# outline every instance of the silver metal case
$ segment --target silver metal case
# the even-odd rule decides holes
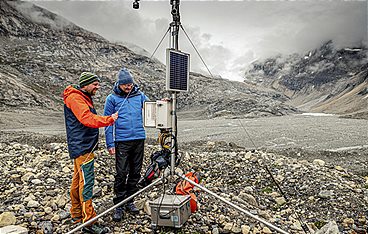
[[[191,214],[190,201],[191,197],[188,195],[162,195],[154,201],[149,202],[151,209],[152,227],[163,226],[173,227],[177,228],[181,228],[188,219]]]

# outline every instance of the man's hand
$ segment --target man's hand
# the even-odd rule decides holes
[[[110,116],[114,119],[115,122],[118,118],[118,112],[115,113]]]
[[[109,148],[108,151],[110,155],[115,155],[115,147],[111,147],[113,148]]]

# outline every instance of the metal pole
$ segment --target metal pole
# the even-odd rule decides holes
[[[172,146],[171,151],[171,160],[170,167],[171,169],[170,174],[173,176],[175,172],[175,165],[177,154],[176,156],[177,150],[177,128],[176,123],[177,125],[176,118],[176,110],[177,100],[177,96],[176,92],[172,92],[171,96],[172,106],[172,133],[171,142]]]
[[[143,192],[152,187],[160,182],[161,182],[162,178],[159,178],[147,186],[133,194],[117,204],[106,210],[100,214],[77,227],[67,233],[68,234],[70,234],[75,232],[81,229],[86,226],[90,225],[91,224],[99,218],[103,216],[114,209],[122,205],[131,199]]]
[[[177,92],[173,91],[171,92],[172,106],[172,132],[171,145],[172,143],[171,150],[171,175],[173,176],[175,173],[175,163],[177,155],[177,136],[177,124],[176,117],[177,101]],[[170,2],[172,6],[172,8],[171,13],[173,18],[173,22],[170,25],[172,29],[172,48],[176,50],[180,49],[179,48],[178,43],[178,39],[180,24],[180,19],[179,8],[180,0],[171,0]]]
[[[199,188],[204,191],[215,197],[220,200],[236,209],[241,212],[254,219],[264,224],[270,228],[280,233],[287,234],[289,233],[285,231],[262,219],[255,215],[254,215],[238,206],[223,198],[204,187],[198,184],[184,176],[183,174],[177,173],[178,176]]]

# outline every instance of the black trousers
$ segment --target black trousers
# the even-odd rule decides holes
[[[116,158],[116,172],[114,186],[114,190],[115,196],[113,199],[114,204],[116,204],[138,191],[137,184],[141,176],[140,174],[143,162],[144,152],[144,139],[140,140],[135,140],[120,142],[115,142]],[[130,203],[133,199],[129,201]]]

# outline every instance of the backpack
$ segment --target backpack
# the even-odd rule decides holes
[[[194,192],[194,188],[195,186],[185,180],[180,180],[175,187],[175,193],[179,195],[190,195],[191,197],[190,204],[191,212],[194,213],[196,212],[198,208],[197,203],[197,196],[195,190]],[[199,173],[192,172],[188,172],[190,173],[185,174],[185,177],[195,182],[195,183],[199,183],[200,181],[200,177]]]
[[[137,185],[139,188],[143,188],[150,184],[152,181],[160,176],[160,172],[167,167],[170,163],[170,157],[171,153],[169,149],[162,149],[162,150],[152,153],[150,157],[150,163],[144,175],[139,181]]]

